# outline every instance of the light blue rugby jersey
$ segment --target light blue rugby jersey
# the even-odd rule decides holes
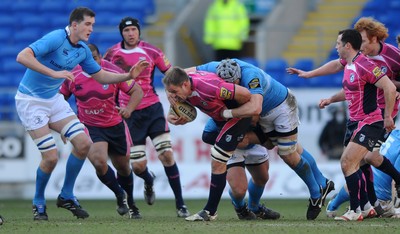
[[[89,74],[97,73],[101,68],[99,64],[93,59],[91,51],[83,41],[81,41],[76,45],[71,44],[66,29],[59,29],[51,32],[29,45],[29,46],[33,51],[37,60],[44,65],[56,71],[66,70],[71,71],[76,65],[80,64],[85,72]],[[55,79],[27,68],[18,88],[19,92],[35,97],[46,99],[48,99],[56,95],[65,79]]]
[[[235,58],[234,60],[240,65],[241,69],[241,74],[240,85],[247,88],[253,94],[259,94],[263,95],[263,105],[261,115],[265,115],[265,114],[273,109],[283,102],[286,98],[288,94],[288,89],[265,72],[259,68],[251,64]],[[199,70],[207,71],[216,73],[216,68],[219,63],[218,61],[214,61],[208,63],[197,66],[196,69]]]

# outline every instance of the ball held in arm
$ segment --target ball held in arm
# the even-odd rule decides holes
[[[188,122],[192,122],[197,116],[197,112],[196,108],[192,105],[186,102],[175,102],[175,104],[171,106],[170,111],[173,114],[179,117],[183,117]]]

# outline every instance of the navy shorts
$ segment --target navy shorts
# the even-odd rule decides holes
[[[117,156],[127,156],[130,152],[130,148],[131,144],[130,135],[127,126],[123,121],[115,126],[103,128],[90,126],[85,125],[89,132],[91,138],[94,143],[99,142],[108,142],[108,154],[111,156],[119,155]]]
[[[170,132],[168,124],[164,115],[164,111],[161,103],[160,102],[140,110],[136,110],[132,113],[130,118],[126,120],[127,124],[128,124],[133,144],[136,145],[146,145],[146,138],[149,137],[153,139],[158,136],[165,133]]]
[[[383,121],[379,121],[371,124],[361,125],[363,123],[360,121],[348,121],[347,126],[344,142],[344,146],[347,146],[350,141],[351,141],[365,147],[370,151],[373,151],[374,148],[379,148],[386,136],[385,130],[384,128]]]
[[[251,122],[251,118],[245,118],[241,119],[233,118],[226,122],[216,122],[217,126],[221,129],[215,141],[215,145],[216,145],[220,148],[225,151],[234,151],[239,143],[243,140],[244,136],[248,130],[250,126]]]

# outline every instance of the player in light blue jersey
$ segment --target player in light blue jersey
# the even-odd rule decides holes
[[[237,59],[227,59],[220,61],[215,61],[192,68],[187,70],[202,70],[216,73],[226,81],[235,83],[245,87],[251,92],[252,96],[250,101],[239,108],[223,110],[222,116],[226,118],[239,118],[260,115],[259,123],[269,139],[267,147],[278,146],[278,153],[285,163],[290,166],[305,183],[310,191],[310,195],[309,204],[306,216],[308,220],[315,220],[321,211],[321,208],[328,193],[334,189],[334,182],[325,178],[317,166],[314,158],[298,143],[297,136],[299,121],[296,98],[287,88],[258,67]]]
[[[79,121],[71,108],[59,92],[59,88],[65,79],[73,81],[74,76],[70,71],[78,64],[93,78],[102,83],[116,83],[135,78],[148,66],[148,62],[142,60],[132,68],[129,73],[117,74],[102,70],[93,58],[90,50],[85,43],[91,35],[95,21],[95,14],[91,9],[84,7],[78,7],[71,12],[67,28],[52,31],[22,50],[17,56],[16,60],[27,68],[15,96],[17,112],[23,125],[37,146],[42,156],[36,175],[36,188],[33,205],[34,220],[48,220],[46,209],[45,190],[51,174],[55,167],[58,160],[56,142],[50,130],[60,133],[65,144],[68,139],[74,147],[67,162],[65,180],[61,192],[57,200],[57,206],[70,210],[78,218],[86,218],[90,215],[82,208],[73,193],[73,186],[92,143],[85,131],[83,124]]]
[[[258,144],[248,144],[248,140],[246,139],[249,135],[249,132],[238,146],[234,153],[227,163],[227,180],[230,186],[229,194],[236,212],[239,219],[244,220],[250,220],[259,218],[264,219],[280,219],[280,214],[260,204],[260,200],[269,177],[269,157],[267,149]],[[214,120],[210,118],[205,125],[202,136],[203,141],[208,144],[213,145],[221,129],[217,125]],[[251,179],[247,182],[245,167],[251,175]],[[249,193],[248,204],[244,201],[247,189]]]
[[[377,198],[384,211],[382,215],[384,217],[400,217],[400,212],[394,209],[395,207],[395,203],[392,199],[392,179],[390,176],[374,167],[372,167],[374,182],[374,187]],[[389,136],[386,140],[382,145],[380,149],[379,153],[387,158],[394,166],[400,172],[400,130],[396,129],[391,132]],[[340,205],[349,200],[349,195],[347,189],[344,187],[342,187],[338,194],[336,194],[333,198],[328,204],[326,209],[326,213],[328,217],[336,217],[336,212],[340,206]],[[396,196],[394,200],[399,200]]]

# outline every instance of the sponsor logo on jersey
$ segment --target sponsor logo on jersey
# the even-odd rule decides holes
[[[232,97],[232,92],[227,89],[223,87],[220,89],[220,96],[221,98],[230,100]]]
[[[350,82],[354,82],[355,76],[353,72],[351,75],[350,73],[350,80],[349,78]]]
[[[373,70],[373,73],[376,78],[377,78],[382,75],[382,71],[379,67],[375,67]]]
[[[251,89],[253,89],[261,87],[260,85],[260,81],[259,78],[255,78],[253,79],[248,83],[248,87]]]

